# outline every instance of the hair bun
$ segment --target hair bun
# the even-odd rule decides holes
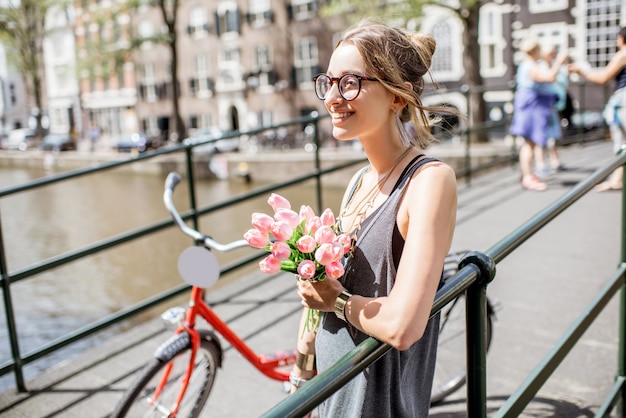
[[[435,38],[431,35],[417,32],[413,33],[408,33],[407,35],[412,43],[415,45],[419,57],[424,66],[423,71],[420,71],[420,76],[424,76],[430,67],[432,62],[432,58],[435,52],[436,48],[436,42]]]

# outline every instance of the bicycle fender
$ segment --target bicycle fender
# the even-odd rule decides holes
[[[219,353],[218,358],[218,367],[222,366],[223,355],[223,351],[219,340],[215,333],[209,330],[200,330],[199,332],[202,339],[213,343]]]

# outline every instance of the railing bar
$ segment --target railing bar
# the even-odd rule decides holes
[[[539,230],[576,201],[583,196],[596,184],[617,168],[626,162],[626,152],[622,155],[618,156],[609,164],[603,167],[598,168],[592,175],[579,183],[549,206],[538,213],[489,249],[485,253],[497,264]]]
[[[236,131],[225,133],[222,137],[191,145],[182,144],[178,144],[172,147],[159,149],[140,154],[131,158],[111,162],[103,163],[90,167],[77,169],[47,177],[30,181],[19,185],[7,187],[0,190],[0,198],[16,193],[21,192],[73,178],[134,163],[153,158],[157,156],[176,153],[180,153],[182,150],[232,137],[255,134],[272,129],[296,124],[312,122],[312,121],[329,117],[327,114],[312,116],[306,116],[294,119],[287,122],[257,129],[242,132]]]
[[[520,386],[507,400],[494,416],[494,418],[501,418],[518,417],[569,352],[618,291],[624,286],[624,274],[626,270],[626,265],[622,265],[571,326]]]
[[[603,418],[609,416],[611,411],[619,400],[618,398],[624,389],[624,385],[626,381],[626,377],[621,376],[617,377],[615,381],[603,403],[594,417],[597,418]]]
[[[67,334],[51,342],[23,355],[22,362],[27,364],[80,339],[107,327],[153,307],[183,293],[188,292],[191,286],[184,284],[175,287],[150,298],[145,299],[141,302],[126,308]],[[224,275],[264,256],[265,252],[257,252],[254,254],[243,258],[222,268],[220,274]],[[0,376],[13,368],[16,362],[11,362],[6,366],[0,367]]]
[[[296,417],[303,416],[328,397],[339,387],[343,385],[391,349],[391,346],[370,337],[342,357],[328,369],[321,373],[296,392],[269,410],[263,417]],[[447,280],[443,287],[437,292],[431,312],[431,316],[439,312],[442,308],[470,286],[476,281],[478,272],[474,264],[468,264]]]

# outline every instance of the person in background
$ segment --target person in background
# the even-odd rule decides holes
[[[515,93],[513,117],[509,131],[513,135],[524,138],[519,154],[520,167],[522,172],[522,185],[525,189],[537,191],[546,190],[547,185],[534,174],[533,160],[536,144],[540,147],[546,147],[548,140],[548,123],[553,107],[557,100],[556,94],[552,90],[549,84],[555,82],[560,68],[567,58],[567,55],[560,54],[548,70],[543,70],[539,64],[541,57],[541,48],[538,40],[533,38],[527,38],[520,44],[520,49],[525,55],[524,60],[519,64],[516,75],[517,88]]]
[[[332,54],[326,73],[314,77],[316,95],[322,100],[331,116],[333,136],[340,141],[360,140],[370,164],[356,173],[349,183],[337,221],[340,230],[353,236],[352,250],[345,260],[345,274],[338,280],[328,279],[313,283],[307,280],[296,280],[303,306],[323,311],[322,321],[316,333],[300,328],[297,341],[298,359],[291,373],[292,391],[314,376],[313,363],[321,373],[370,336],[390,345],[394,348],[334,393],[318,407],[320,417],[428,417],[436,354],[439,316],[430,316],[435,294],[441,282],[444,259],[450,248],[456,223],[457,191],[456,177],[452,168],[440,161],[425,156],[423,150],[433,140],[426,112],[449,110],[422,106],[421,95],[436,45],[433,37],[417,33],[410,33],[367,18],[345,32]],[[412,122],[416,135],[407,132],[406,122]]]
[[[535,160],[536,171],[539,177],[545,176],[553,172],[564,171],[565,167],[561,164],[557,149],[556,142],[562,138],[561,117],[561,113],[566,108],[567,100],[567,93],[569,82],[569,77],[567,67],[562,66],[557,73],[555,82],[550,85],[551,89],[557,96],[557,100],[553,107],[548,120],[548,138],[546,147],[536,147]],[[543,60],[541,63],[543,71],[548,72],[556,59],[558,55],[558,48],[554,46],[549,46],[543,52]],[[546,167],[544,153],[544,149],[547,149],[550,162],[550,168]]]
[[[615,83],[615,89],[608,101],[604,111],[604,118],[609,127],[611,136],[613,143],[613,150],[616,154],[625,145],[626,137],[626,27],[622,27],[617,34],[617,51],[605,68],[591,69],[587,65],[583,65],[578,63],[569,64],[570,71],[574,72],[579,74],[587,80],[593,83],[604,85],[613,80]],[[621,190],[622,186],[623,172],[623,168],[620,167],[611,174],[607,180],[597,185],[595,189],[598,191],[617,190]]]

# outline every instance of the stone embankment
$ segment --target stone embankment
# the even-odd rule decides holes
[[[232,178],[265,182],[280,181],[314,171],[315,163],[315,153],[301,150],[251,152],[242,152],[207,155],[198,155],[194,157],[194,171],[199,178]],[[39,150],[17,151],[0,150],[0,168],[13,168],[24,167],[49,169],[52,173],[95,166],[117,161],[134,160],[136,155],[109,151],[99,151],[93,152],[80,150],[57,153],[44,152]],[[483,144],[473,144],[468,151],[464,144],[452,142],[432,145],[426,153],[440,159],[451,165],[458,172],[462,172],[470,160],[473,167],[489,163],[513,154],[515,149],[505,141],[501,140]],[[143,159],[119,168],[140,172],[162,174],[174,170],[185,173],[185,158],[183,153],[168,153],[148,159]],[[320,164],[322,169],[338,164],[365,159],[365,153],[358,147],[345,146],[337,148],[325,148],[320,151]],[[325,177],[326,181],[335,181],[345,184],[347,172],[338,172]]]

